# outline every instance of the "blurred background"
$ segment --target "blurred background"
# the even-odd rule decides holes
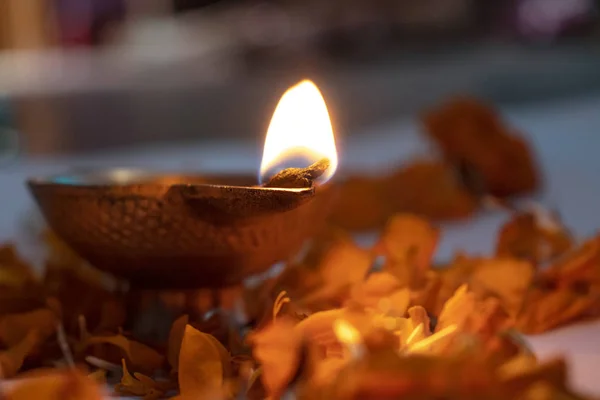
[[[142,145],[242,139],[261,142],[276,102],[287,87],[304,77],[312,78],[323,91],[338,130],[350,136],[403,115],[413,114],[451,94],[467,92],[503,105],[508,105],[593,96],[600,91],[600,37],[599,0],[318,0],[0,0],[0,148],[11,149],[17,144],[16,132],[25,155],[81,154]]]

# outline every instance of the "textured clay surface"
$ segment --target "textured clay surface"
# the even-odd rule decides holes
[[[134,286],[163,288],[176,287],[215,287],[236,284],[251,275],[264,271],[277,261],[284,260],[300,249],[304,240],[318,228],[327,215],[331,197],[330,189],[320,187],[318,196],[313,188],[293,190],[202,184],[170,184],[168,178],[158,181],[119,186],[101,185],[63,185],[45,181],[30,181],[29,186],[49,225],[60,237],[85,259],[98,268],[129,280]]]

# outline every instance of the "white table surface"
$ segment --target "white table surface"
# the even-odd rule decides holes
[[[600,97],[508,109],[504,110],[508,119],[530,139],[546,174],[546,187],[544,193],[539,197],[543,204],[557,208],[577,236],[582,237],[595,233],[600,225]],[[246,143],[221,143],[140,150],[136,152],[126,151],[80,159],[70,158],[39,160],[21,160],[0,169],[0,186],[2,193],[0,212],[0,240],[12,239],[18,234],[19,218],[35,208],[23,184],[27,176],[57,172],[73,166],[137,166],[161,169],[258,171],[261,150],[254,145],[263,134],[257,133]],[[418,133],[417,120],[398,120],[347,138],[338,133],[339,152],[342,169],[362,168],[375,170],[407,161],[427,148]],[[595,369],[600,363],[600,322],[572,326],[529,339],[534,349],[541,358],[564,354],[571,366],[571,379],[576,388],[586,393],[600,395],[600,380]],[[486,253],[492,250],[495,233],[504,216],[498,214],[484,216],[474,221],[445,227],[444,236],[437,256],[441,258],[450,256],[454,250],[459,248],[474,252]]]

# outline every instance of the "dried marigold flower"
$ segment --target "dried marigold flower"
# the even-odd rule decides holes
[[[476,210],[478,205],[477,198],[463,188],[453,172],[452,167],[445,162],[424,160],[411,163],[396,170],[387,179],[386,188],[387,194],[395,212],[411,213],[436,221],[443,221],[461,219],[471,216]]]
[[[469,165],[481,174],[486,191],[494,196],[503,197],[530,192],[538,188],[540,179],[531,150],[523,139],[515,136],[513,132],[490,106],[477,99],[465,97],[458,97],[450,100],[438,108],[427,112],[422,116],[427,135],[436,142],[447,160],[454,165]]]
[[[570,233],[560,226],[552,227],[546,226],[540,222],[539,218],[534,212],[520,212],[512,215],[510,220],[501,227],[497,241],[496,248],[496,255],[502,257],[506,256],[525,259],[537,264],[552,260],[568,251],[572,245],[572,239]]]

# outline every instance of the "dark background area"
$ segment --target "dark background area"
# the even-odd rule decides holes
[[[35,22],[53,22],[52,40],[32,40],[34,27],[4,35],[4,50],[0,55],[0,92],[14,117],[5,124],[20,132],[24,149],[31,155],[91,152],[149,144],[244,139],[262,142],[275,103],[286,88],[302,78],[314,79],[326,96],[336,128],[345,135],[359,134],[369,127],[415,114],[455,94],[471,94],[501,105],[593,96],[600,91],[600,67],[598,1],[574,0],[505,0],[481,1],[464,0],[290,1],[178,0],[38,1],[45,6]],[[16,14],[17,0],[8,0],[10,15]]]

